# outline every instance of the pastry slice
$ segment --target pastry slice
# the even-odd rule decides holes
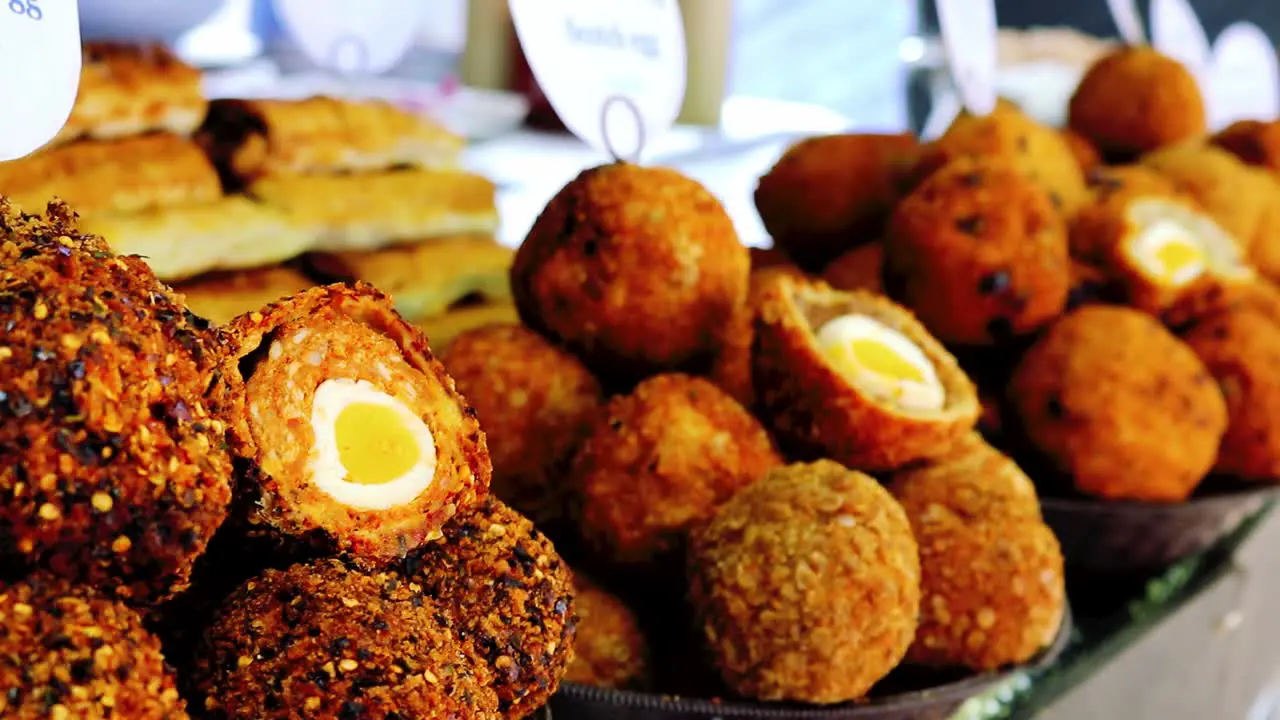
[[[290,216],[295,224],[306,228],[317,237],[316,249],[329,252],[374,250],[395,245],[414,243],[428,239],[466,234],[493,235],[499,229],[494,185],[486,178],[462,172],[404,169],[389,172],[352,175],[279,176],[264,178],[249,186],[248,193],[266,205]]]
[[[449,169],[458,167],[465,140],[425,117],[405,111],[389,103],[375,100],[358,101],[318,97],[301,100],[215,100],[211,105],[209,115],[200,132],[201,141],[229,181],[247,182],[262,176],[383,170],[400,166]]]
[[[68,120],[51,144],[62,144],[82,137],[112,139],[158,131],[189,136],[199,127],[209,105],[203,94],[201,72],[182,61],[160,44],[137,45],[109,42],[91,42],[84,45],[79,94]]]
[[[28,210],[42,209],[52,197],[60,197],[81,215],[108,213],[130,213],[171,205],[210,203],[223,195],[217,172],[198,146],[188,138],[170,134],[152,134],[115,140],[89,140],[50,148],[18,160],[0,164],[0,191]]]
[[[268,304],[302,291],[315,284],[304,274],[290,267],[276,266],[249,270],[213,273],[196,278],[174,287],[185,297],[187,306],[194,313],[218,325],[227,323],[239,315],[260,309]]]
[[[441,314],[454,303],[473,295],[492,300],[507,300],[511,298],[508,273],[515,252],[485,236],[453,236],[368,253],[350,252],[311,255],[307,260],[317,274],[333,280],[361,280],[369,283],[393,296],[398,311],[408,319],[415,320]]]
[[[241,196],[230,196],[215,202],[151,210],[135,214],[86,215],[81,224],[87,231],[105,237],[115,253],[144,256],[157,276],[169,283],[216,270],[229,270],[272,265],[294,257],[310,249],[314,236],[298,225],[286,214]]]

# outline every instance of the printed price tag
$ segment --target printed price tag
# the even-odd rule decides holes
[[[77,3],[72,0],[1,0],[7,6],[0,8],[0,62],[6,70],[0,74],[0,161],[14,160],[34,152],[54,137],[66,122],[74,105],[78,90],[82,57]]]
[[[1108,6],[1113,19],[1122,39],[1129,45],[1145,45],[1147,41],[1141,15],[1136,0],[1108,0]]]
[[[1242,119],[1273,120],[1280,112],[1280,65],[1275,48],[1264,31],[1253,23],[1237,22],[1226,28],[1214,42],[1209,69],[1201,84],[1207,94],[1210,127],[1216,130]]]
[[[1203,78],[1209,66],[1212,50],[1206,33],[1188,0],[1153,0],[1151,7],[1152,44],[1159,51],[1183,63],[1199,77]]]
[[[376,75],[389,70],[409,52],[429,4],[423,0],[369,0],[361,3],[348,0],[274,0],[274,9],[280,24],[309,60],[322,69],[346,75]]]
[[[972,114],[985,115],[993,111],[997,102],[996,79],[998,63],[997,50],[997,24],[994,0],[936,0],[940,28],[946,57],[955,86],[963,104]]]
[[[677,0],[509,0],[513,23],[531,71],[557,115],[571,132],[587,143],[618,158],[638,159],[647,141],[670,129],[679,113],[686,88],[686,51],[683,22]]]

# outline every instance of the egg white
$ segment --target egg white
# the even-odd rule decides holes
[[[865,392],[890,401],[905,409],[928,411],[940,410],[946,403],[946,393],[935,368],[923,350],[901,333],[866,315],[848,314],[833,319],[823,325],[816,334],[817,344],[824,354],[863,338],[873,339],[885,345],[920,372],[924,382],[887,377],[867,368],[859,368],[847,379]]]
[[[410,502],[427,489],[433,483],[437,460],[436,446],[431,432],[424,422],[404,404],[366,381],[337,378],[326,381],[316,389],[312,405],[311,424],[315,442],[309,456],[308,469],[312,484],[344,505],[363,510],[384,510]],[[400,476],[385,483],[369,485],[347,481],[348,472],[341,460],[334,426],[343,409],[354,403],[366,403],[384,406],[394,410],[418,445],[420,453],[417,463]]]
[[[1208,216],[1178,204],[1154,198],[1135,201],[1130,207],[1128,217],[1132,230],[1123,247],[1125,256],[1149,278],[1174,288],[1180,288],[1205,275],[1226,279],[1247,279],[1253,274],[1236,239]],[[1198,262],[1190,263],[1173,277],[1164,277],[1163,265],[1158,256],[1159,251],[1169,242],[1193,243],[1201,255]]]

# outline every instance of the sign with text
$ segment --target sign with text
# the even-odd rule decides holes
[[[1274,120],[1280,112],[1280,62],[1275,49],[1265,32],[1254,23],[1238,22],[1226,27],[1213,43],[1212,54],[1206,76],[1200,79],[1206,95],[1211,129],[1220,129],[1238,120]]]
[[[1107,0],[1110,13],[1122,39],[1129,45],[1146,45],[1146,36],[1137,0]]]
[[[997,24],[994,0],[936,0],[940,30],[947,62],[958,94],[965,108],[974,114],[985,115],[993,111],[997,102],[996,79],[998,63],[997,50]]]
[[[0,61],[5,69],[0,78],[0,161],[14,160],[34,152],[54,137],[62,128],[72,111],[78,91],[82,60],[78,8],[75,0],[8,0],[0,11]]]
[[[429,4],[423,0],[369,0],[357,3],[349,0],[274,0],[275,14],[286,32],[307,58],[319,68],[344,75],[375,75],[388,71],[409,52]]]
[[[647,142],[671,128],[682,106],[686,85],[686,51],[683,22],[677,0],[509,0],[513,22],[530,69],[551,105],[566,127],[583,141],[618,158],[637,159]]]
[[[1152,44],[1154,48],[1186,65],[1197,77],[1203,77],[1208,70],[1213,52],[1206,32],[1188,0],[1151,0],[1151,15]]]

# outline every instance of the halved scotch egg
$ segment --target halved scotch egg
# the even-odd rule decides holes
[[[905,309],[881,296],[863,291],[841,292],[819,281],[808,282],[782,276],[769,279],[757,306],[753,352],[753,379],[762,410],[782,446],[801,458],[828,457],[856,470],[885,471],[944,454],[976,424],[980,409],[975,386],[960,368],[955,358]]]
[[[486,492],[492,470],[486,443],[473,413],[428,347],[424,336],[395,312],[388,297],[366,284],[314,288],[236,319],[229,327],[245,391],[238,416],[231,421],[234,450],[249,463],[242,487],[251,499],[246,510],[251,531],[267,531],[341,552],[372,565],[390,561],[440,534],[443,524]]]

